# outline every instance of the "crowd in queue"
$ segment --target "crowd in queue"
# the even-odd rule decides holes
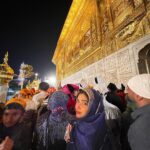
[[[150,74],[141,74],[131,78],[128,82],[126,88],[122,83],[120,88],[118,89],[114,83],[109,83],[107,87],[108,91],[103,93],[90,86],[77,85],[73,84],[67,84],[57,90],[45,82],[41,82],[39,86],[38,92],[33,89],[22,89],[9,100],[5,103],[0,103],[0,150],[150,150],[150,144],[149,140],[150,134]]]

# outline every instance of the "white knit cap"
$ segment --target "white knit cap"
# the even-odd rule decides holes
[[[140,74],[142,75],[138,75],[130,79],[128,83],[128,87],[135,93],[140,96],[144,98],[150,99],[150,74]]]

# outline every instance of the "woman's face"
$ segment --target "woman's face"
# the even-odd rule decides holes
[[[76,118],[80,118],[79,119],[84,117],[88,114],[89,106],[89,100],[87,96],[85,94],[81,93],[82,94],[79,94],[76,100],[75,111],[76,109]]]

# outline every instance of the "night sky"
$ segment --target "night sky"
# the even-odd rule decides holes
[[[60,34],[65,20],[69,10],[72,0],[50,0],[46,1],[42,0],[34,0],[36,1],[30,0],[31,1],[24,0],[20,0],[19,2],[4,0],[0,2],[0,63],[2,63],[2,59],[7,50],[9,53],[9,63],[11,67],[15,70],[15,73],[18,73],[19,67],[22,62],[30,64],[34,67],[34,71],[39,73],[42,78],[51,74],[55,73],[55,67],[52,63],[51,60]]]

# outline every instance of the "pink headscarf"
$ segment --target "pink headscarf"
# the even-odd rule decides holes
[[[71,94],[69,95],[73,96],[73,92],[70,91],[68,87],[68,85],[71,86],[74,90],[75,91],[79,90],[79,86],[78,86],[74,84],[67,84],[66,86],[65,84],[62,88],[62,91],[67,94]]]
[[[75,105],[76,103],[74,95],[74,91],[75,91],[79,90],[79,86],[78,86],[74,84],[66,84],[68,85],[64,85],[62,89],[62,91],[68,95],[69,97],[69,99],[67,105],[68,112],[71,114],[75,114]],[[69,88],[70,85],[71,88]]]

